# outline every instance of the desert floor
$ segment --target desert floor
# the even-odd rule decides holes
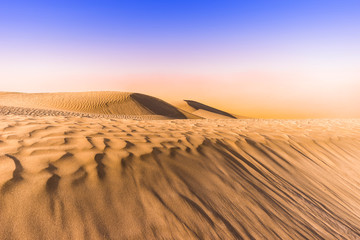
[[[55,93],[40,93],[36,94],[0,92],[0,239],[232,239],[360,239],[360,120],[278,120],[238,119],[244,117],[228,113],[195,101],[183,100],[176,104],[170,104],[158,98],[136,93],[111,92]]]
[[[0,117],[0,239],[360,239],[360,120],[212,120],[207,119],[159,120],[142,120],[77,116],[38,116],[9,114],[6,110]]]

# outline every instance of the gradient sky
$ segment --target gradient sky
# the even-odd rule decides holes
[[[360,117],[360,1],[354,0],[301,0],[296,1],[276,0],[224,0],[112,1],[103,0],[71,1],[10,1],[0,1],[0,91],[41,92],[109,90],[141,92],[172,101],[183,99],[193,99],[237,114],[255,117],[280,118],[344,117]]]

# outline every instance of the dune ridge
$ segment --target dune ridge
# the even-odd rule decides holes
[[[180,101],[174,102],[174,106],[185,111],[197,116],[207,119],[238,119],[249,118],[243,116],[232,114],[229,113],[221,110],[204,104],[196,101],[190,100],[182,100],[184,101]]]
[[[360,120],[207,120],[135,120],[69,116],[38,116],[0,115],[0,239],[360,239],[360,203]]]
[[[188,117],[185,114],[177,109],[177,108],[162,100],[154,97],[139,93],[117,92],[82,92],[76,93],[68,92],[66,93],[4,93],[0,94],[0,105],[14,108],[18,108],[16,112],[25,111],[29,109],[38,109],[39,114],[45,114],[45,110],[50,111],[51,115],[56,114],[55,111],[59,111],[58,115],[65,115],[65,113],[73,112],[73,115],[90,114],[103,115],[111,115],[120,117],[131,116],[145,116],[154,115],[166,117],[170,119],[174,118],[179,119],[184,119]]]
[[[246,118],[241,116],[230,114],[226,112],[195,101],[187,100],[171,104],[158,98],[143,94],[138,93],[107,91],[109,92],[78,92],[56,93],[28,93],[0,92],[0,114],[18,114],[22,115],[26,114],[37,115],[80,116],[108,117],[142,119],[155,119],[227,119]]]

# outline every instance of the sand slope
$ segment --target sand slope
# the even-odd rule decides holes
[[[59,111],[63,113],[57,115],[65,115],[70,112],[78,114],[76,115],[87,114],[129,116],[146,116],[153,115],[162,116],[168,118],[184,119],[187,118],[184,114],[175,107],[157,98],[142,94],[137,93],[115,92],[90,92],[72,93],[4,93],[0,94],[0,106],[13,107],[19,108],[18,112],[21,111],[26,111],[26,109],[55,111]],[[39,113],[43,113],[45,111],[39,111]]]
[[[78,92],[56,93],[24,93],[0,92],[0,114],[33,115],[37,116],[41,115],[50,116],[70,116],[93,117],[111,117],[131,119],[225,119],[246,118],[241,116],[230,114],[226,112],[195,101],[187,100],[177,102],[173,105],[166,102],[158,98],[139,93],[119,92]]]
[[[1,115],[0,127],[0,239],[360,239],[360,120],[304,120],[300,121],[252,120],[153,120],[141,121],[83,117]]]
[[[207,119],[228,119],[247,118],[245,117],[244,117],[232,114],[229,113],[209,106],[192,100],[185,100],[183,101],[175,102],[174,105],[180,109],[181,109],[194,115]]]

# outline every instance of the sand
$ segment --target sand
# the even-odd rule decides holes
[[[196,101],[190,100],[184,100],[180,101],[176,101],[172,104],[177,107],[177,108],[192,114],[199,117],[207,119],[240,119],[249,118],[243,116],[232,114],[221,110],[204,104]]]
[[[155,119],[138,118],[122,119],[123,115],[112,115],[100,113],[81,113],[68,111],[36,109],[33,103],[27,106],[23,105],[2,107],[7,109],[0,111],[0,239],[360,239],[360,120],[281,120],[235,119]],[[157,113],[153,116],[165,116]]]
[[[175,107],[160,99],[146,95],[137,93],[117,92],[83,92],[79,93],[6,93],[0,94],[0,106],[9,107],[14,108],[8,113],[21,112],[28,114],[33,111],[41,111],[34,115],[46,115],[47,111],[50,111],[51,115],[62,115],[66,116],[70,115],[87,116],[90,114],[97,115],[111,115],[122,118],[127,118],[127,116],[160,116],[164,118],[170,119],[174,118],[179,119],[184,119],[188,117]]]

